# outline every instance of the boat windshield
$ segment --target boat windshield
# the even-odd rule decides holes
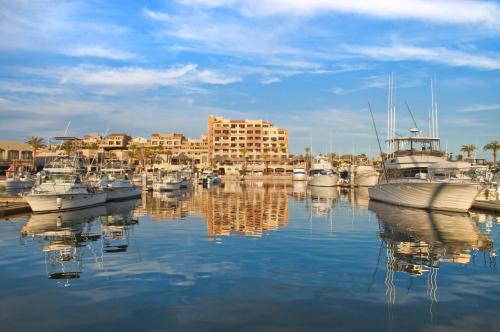
[[[311,170],[310,169],[309,175],[329,175],[333,174],[332,170],[323,169],[319,169],[313,170],[315,169]]]
[[[70,174],[50,173],[45,176],[44,181],[44,182],[55,183],[66,183],[70,182],[70,183],[79,181],[79,179],[76,175]]]

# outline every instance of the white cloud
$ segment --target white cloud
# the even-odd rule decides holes
[[[207,84],[225,85],[240,81],[240,78],[235,76],[228,76],[212,70],[198,70],[196,64],[189,64],[187,65],[176,66],[168,69],[150,69],[138,67],[125,67],[115,68],[91,66],[80,66],[67,70],[59,82],[63,84],[68,83],[86,85],[134,87],[171,86],[200,83]]]
[[[261,81],[261,83],[267,85],[276,83],[281,82],[281,79],[277,77],[268,77],[270,78],[266,78]]]
[[[287,15],[305,16],[322,14],[326,12],[333,12],[363,15],[386,19],[414,19],[438,23],[459,24],[476,24],[496,29],[500,28],[500,6],[494,2],[480,0],[476,1],[460,0],[451,1],[447,0],[382,0],[374,1],[352,0],[258,0],[251,1],[243,0],[180,0],[184,5],[214,8],[221,7],[230,7],[235,8],[245,15],[252,16]]]
[[[458,110],[457,112],[464,113],[474,112],[493,111],[500,111],[500,104],[475,104],[463,108]]]
[[[92,57],[105,58],[115,60],[125,60],[136,59],[137,55],[127,52],[116,50],[110,49],[102,46],[96,45],[90,45],[86,46],[80,46],[73,48],[63,50],[62,53],[66,55],[78,57]]]
[[[421,47],[399,44],[394,44],[390,46],[351,46],[345,47],[345,51],[356,57],[366,57],[377,60],[386,61],[424,61],[437,63],[457,67],[467,67],[485,70],[496,70],[500,69],[500,55],[495,55],[491,56],[485,55],[473,54],[455,50],[440,47],[430,48]]]

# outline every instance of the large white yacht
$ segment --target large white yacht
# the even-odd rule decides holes
[[[388,158],[384,163],[385,173],[378,185],[368,189],[370,199],[402,206],[435,210],[465,212],[469,210],[473,202],[483,188],[481,183],[462,175],[471,167],[466,163],[448,162],[442,158],[442,153],[440,149],[440,140],[437,135],[437,114],[433,112],[431,136],[421,136],[421,132],[416,128],[410,129],[410,136],[396,136],[395,131],[395,126],[392,122],[395,117],[391,109],[389,117]]]
[[[308,184],[311,186],[329,187],[333,187],[338,185],[339,177],[337,171],[330,162],[327,157],[320,155],[314,159],[313,163],[309,172],[309,177]]]
[[[39,182],[26,197],[26,199],[33,212],[49,212],[71,210],[102,204],[106,201],[106,194],[104,191],[95,189],[86,184],[81,182],[81,169],[78,157],[60,157],[50,163],[39,176]]]

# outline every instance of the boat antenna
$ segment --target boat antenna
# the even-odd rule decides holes
[[[384,176],[387,182],[387,175],[383,158],[382,157],[382,150],[380,142],[377,128],[375,122],[373,114],[370,103],[368,102],[369,109],[373,125],[377,140],[381,157],[382,161],[382,166],[384,174]]]
[[[405,100],[405,104],[409,113],[410,114],[414,125],[416,129],[420,129],[419,128],[414,117],[412,112],[407,102]]]

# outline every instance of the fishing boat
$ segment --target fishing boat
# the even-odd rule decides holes
[[[204,186],[216,185],[221,183],[222,182],[219,176],[214,172],[210,169],[207,169],[203,170],[199,178],[199,183],[203,185]]]
[[[99,173],[100,173],[99,179],[96,187],[106,192],[107,196],[106,201],[112,201],[129,199],[141,196],[142,191],[140,187],[135,185],[128,177],[128,170],[121,166],[119,161],[109,161],[105,167],[100,169]]]
[[[82,174],[81,160],[77,156],[70,157],[65,156],[57,158],[49,164],[39,176],[40,182],[25,197],[33,212],[37,213],[42,212],[46,212],[63,211],[77,209],[103,204],[106,200],[106,192],[92,187],[87,184],[82,182],[81,178]]]
[[[406,136],[395,135],[395,107],[391,104],[388,115],[388,137],[387,142],[389,158],[384,162],[384,176],[379,184],[369,189],[369,199],[396,205],[433,210],[464,212],[468,211],[472,204],[483,188],[481,183],[463,174],[470,168],[470,164],[465,163],[449,162],[442,158],[442,153],[440,149],[440,140],[438,136],[437,119],[437,107],[433,101],[432,117],[430,126],[431,130],[429,136],[422,136],[420,131],[417,127],[410,129],[410,135]]]
[[[380,174],[373,166],[369,165],[357,165],[354,167],[353,178],[353,185],[360,187],[371,187],[377,185],[379,181]]]
[[[309,172],[308,184],[311,186],[328,187],[333,187],[338,185],[339,178],[337,170],[331,164],[326,157],[320,155],[314,159],[313,163]]]
[[[182,180],[179,172],[175,171],[170,171],[164,172],[159,170],[156,178],[153,183],[153,191],[173,191],[181,189]]]

